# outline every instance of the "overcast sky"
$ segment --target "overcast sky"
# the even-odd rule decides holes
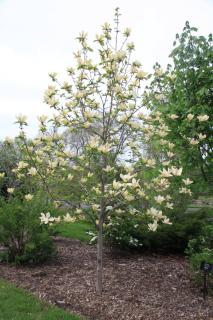
[[[91,39],[100,30],[100,26],[105,22],[112,22],[115,7],[121,7],[121,26],[132,28],[132,38],[136,46],[135,57],[142,62],[145,71],[151,71],[153,65],[157,60],[164,68],[169,61],[168,56],[171,51],[174,38],[176,33],[181,32],[187,19],[191,25],[199,28],[199,33],[205,36],[212,32],[213,26],[213,0],[101,0],[0,0],[0,140],[7,136],[15,136],[18,132],[17,126],[13,124],[17,114],[22,113],[28,115],[30,126],[28,131],[31,136],[36,134],[37,126],[36,116],[40,114],[48,114],[48,107],[43,102],[43,93],[50,82],[48,73],[54,71],[58,73],[63,73],[67,67],[73,64],[73,52],[76,47],[75,37],[83,30],[87,31]]]

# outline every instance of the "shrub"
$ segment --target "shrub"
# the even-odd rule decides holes
[[[22,263],[38,263],[43,261],[50,257],[55,253],[55,249],[52,240],[49,235],[48,227],[44,225],[40,225],[39,217],[41,212],[49,211],[50,207],[48,203],[45,203],[46,200],[39,195],[37,195],[30,201],[23,200],[21,197],[11,197],[7,200],[0,198],[0,243],[4,245],[6,249],[1,258],[11,262]]]
[[[105,239],[107,243],[110,247],[117,247],[121,249],[125,249],[126,250],[132,248],[138,248],[142,246],[142,244],[139,240],[141,235],[141,224],[140,226],[141,221],[138,217],[133,217],[129,214],[125,215],[124,213],[124,215],[120,217],[116,216],[112,217],[111,222],[105,228]],[[146,228],[147,230],[147,225]]]
[[[212,264],[213,264],[213,224],[211,223],[210,225],[206,225],[206,226],[202,228],[201,233],[198,237],[189,241],[188,246],[186,250],[186,252],[191,269],[195,272],[195,277],[198,283],[201,283],[202,279],[202,272],[200,268],[201,264],[201,263],[206,262]],[[209,276],[209,280],[213,283],[213,274],[212,272]]]
[[[147,230],[147,222],[145,217],[143,221],[142,220],[126,213],[121,218],[114,217],[111,221],[111,228],[105,228],[105,236],[106,240],[111,246],[118,247],[123,249],[130,248],[134,246],[143,250],[147,250],[156,252],[171,253],[184,253],[188,243],[192,239],[197,237],[207,222],[210,214],[204,209],[195,213],[193,212],[184,212],[178,213],[174,211],[170,216],[170,220],[172,221],[172,225],[167,225],[163,224],[159,226],[156,232],[154,232]]]

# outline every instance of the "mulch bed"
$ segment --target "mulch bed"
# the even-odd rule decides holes
[[[104,256],[104,291],[101,297],[96,296],[95,288],[96,248],[75,240],[59,238],[55,239],[60,254],[54,261],[34,267],[24,266],[12,266],[0,262],[0,277],[7,279],[19,286],[28,290],[43,299],[80,315],[85,315],[87,319],[100,320],[180,320],[213,320],[213,299],[209,297],[204,303],[200,290],[191,279],[185,258],[178,256],[144,255],[137,254],[124,256],[111,254],[106,252]]]

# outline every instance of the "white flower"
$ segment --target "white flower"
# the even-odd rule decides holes
[[[170,119],[174,120],[178,118],[179,118],[179,116],[175,114],[171,114],[170,117]]]
[[[38,116],[38,120],[42,123],[44,123],[48,118],[48,116],[44,115],[40,115],[42,116]]]
[[[57,73],[56,72],[52,72],[50,73],[49,74],[50,78],[54,81],[56,81]]]
[[[27,125],[27,117],[24,115],[20,114],[16,116],[16,118],[17,122],[21,125]]]
[[[54,201],[53,204],[55,208],[58,208],[60,204],[60,202],[58,201]]]
[[[169,79],[173,81],[176,77],[176,75],[174,74],[170,74],[168,75]]]
[[[188,178],[186,179],[182,179],[182,181],[183,181],[185,185],[189,185],[193,183],[193,181]]]
[[[115,55],[115,60],[120,62],[121,61],[126,57],[126,52],[121,50],[120,50],[116,52]]]
[[[125,171],[129,173],[133,173],[134,171],[134,167],[131,165],[125,165],[124,167]],[[132,177],[133,177],[133,176],[132,175]]]
[[[93,204],[92,207],[93,210],[95,211],[99,210],[100,206],[97,204]]]
[[[85,117],[88,119],[90,119],[94,117],[94,113],[90,110],[85,110],[83,114],[84,114],[84,118]]]
[[[141,128],[141,127],[140,123],[132,121],[129,121],[128,123],[132,128],[137,130]]]
[[[191,190],[188,189],[184,187],[183,187],[179,189],[179,193],[189,194],[191,197],[192,193]]]
[[[123,210],[119,208],[114,211],[119,214],[120,214],[124,212],[124,210]],[[109,221],[111,218],[112,217],[108,217]]]
[[[103,169],[103,171],[108,172],[108,173],[114,170],[114,168],[108,165],[107,164],[106,168]]]
[[[134,62],[133,60],[133,66],[138,67],[138,68],[141,67],[141,62],[139,60],[135,60]]]
[[[135,47],[134,43],[132,42],[128,42],[126,46],[128,50],[133,50]]]
[[[168,150],[167,154],[169,158],[172,158],[175,154],[169,151]]]
[[[118,105],[118,110],[121,111],[125,111],[127,109],[127,105],[123,103],[122,103]]]
[[[145,77],[146,79],[147,73],[141,70],[137,72],[136,77],[137,79],[142,80],[143,80]]]
[[[100,188],[96,187],[92,187],[92,191],[93,191],[97,194],[95,195],[100,195],[101,193]]]
[[[56,223],[60,223],[61,221],[61,217],[59,216],[54,218],[56,219],[54,220]]]
[[[98,151],[103,153],[107,153],[110,151],[111,145],[109,143],[105,143],[107,144],[101,145],[98,147]]]
[[[199,140],[197,140],[193,138],[189,138],[188,141],[189,139],[190,144],[195,145],[199,144]]]
[[[208,120],[209,118],[209,116],[207,115],[199,115],[201,116],[197,116],[197,119],[200,121],[198,122],[203,122]]]
[[[167,140],[161,139],[159,143],[161,144],[159,145],[166,145],[168,143]]]
[[[18,164],[18,170],[20,170],[26,168],[28,165],[29,164],[23,161],[20,161]]]
[[[25,199],[28,201],[31,201],[33,199],[33,195],[29,194],[25,195]]]
[[[160,179],[157,184],[161,189],[167,189],[170,185],[169,181],[167,179],[163,178],[164,179]]]
[[[154,167],[156,163],[155,159],[148,159],[146,162],[146,166],[149,167]]]
[[[129,37],[131,33],[131,29],[130,28],[126,28],[123,33],[126,37]]]
[[[160,101],[164,99],[164,95],[162,94],[156,94],[155,96],[156,100]]]
[[[146,213],[151,216],[154,220],[158,221],[162,219],[164,217],[161,210],[158,210],[152,207],[149,209],[148,209]]]
[[[166,208],[171,209],[173,209],[173,203],[167,202],[166,204]]]
[[[157,203],[161,204],[165,199],[163,196],[159,195],[157,196],[154,197],[154,198]]]
[[[121,174],[120,175],[121,179],[125,182],[127,182],[132,179],[135,175],[132,175],[129,173],[125,175]]]
[[[153,223],[148,224],[148,229],[151,231],[156,231],[158,226],[156,219]]]
[[[114,180],[113,181],[112,185],[114,190],[118,190],[122,187],[122,183],[118,181]]]
[[[94,149],[98,147],[99,143],[99,139],[96,137],[92,137],[90,140],[88,146],[89,144],[89,147]]]
[[[48,211],[45,215],[45,213],[41,213],[40,217],[39,218],[41,222],[41,224],[47,224],[51,222],[54,222],[55,218],[53,216],[52,218],[50,214]]]
[[[168,132],[167,132],[163,130],[158,130],[157,133],[160,137],[164,137],[168,135]]]
[[[167,218],[165,217],[162,222],[165,224],[167,224],[171,225],[172,224],[169,219],[170,218]]]
[[[109,211],[113,210],[113,207],[112,206],[108,206],[107,205],[106,210]]]
[[[174,176],[180,176],[182,173],[183,168],[182,167],[180,168],[173,167],[170,169],[170,173]]]
[[[126,115],[121,115],[123,116],[119,118],[119,121],[122,123],[128,122],[126,121],[129,119],[129,115],[125,114]]]
[[[171,149],[173,149],[175,146],[176,145],[172,143],[168,143],[168,147]]]
[[[134,178],[133,178],[131,183],[128,185],[132,185],[130,186],[135,189],[136,188],[140,187],[139,182],[139,180],[137,180]]]
[[[82,213],[82,209],[78,208],[75,210],[76,214],[81,214]]]
[[[138,143],[134,141],[130,142],[128,143],[130,144],[128,144],[130,148],[135,149],[139,148],[138,147]]]
[[[68,212],[67,214],[63,216],[65,222],[75,222],[76,220],[76,218],[71,216]]]
[[[73,72],[75,72],[73,67],[68,67],[67,70],[68,74],[71,75],[75,73]]]
[[[35,176],[37,173],[37,169],[33,167],[31,167],[28,171],[28,175]]]
[[[168,166],[170,163],[170,161],[163,161],[162,164],[164,166]]]
[[[86,121],[83,125],[85,129],[86,127],[86,129],[91,127],[93,125],[88,121]]]
[[[135,199],[133,195],[131,195],[128,191],[124,191],[123,194],[124,199],[128,201],[133,201]]]
[[[0,178],[3,178],[5,175],[4,171],[3,173],[0,173]]]
[[[139,190],[141,189],[138,189],[136,190],[138,195],[141,197],[145,197],[146,195],[143,189]]]
[[[187,120],[190,121],[194,118],[194,115],[190,113],[190,114],[187,115]]]
[[[13,143],[13,139],[8,136],[6,138],[5,136],[4,142],[8,144],[12,144]]]
[[[155,217],[159,212],[159,210],[158,210],[153,207],[151,207],[151,208],[147,210],[147,214],[153,216],[151,217]]]
[[[164,73],[164,71],[160,68],[159,68],[155,70],[155,74],[158,76],[162,76]]]
[[[163,170],[161,172],[161,176],[165,178],[171,177],[172,175],[169,170],[167,172],[167,170],[163,168]]]
[[[206,134],[204,134],[200,133],[198,136],[200,141],[201,140],[202,140],[206,138]]]
[[[138,118],[142,120],[145,118],[145,114],[142,112],[138,114]]]
[[[12,188],[7,188],[7,192],[10,194],[14,193],[14,190],[16,189]]]

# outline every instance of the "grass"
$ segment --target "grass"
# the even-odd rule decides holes
[[[5,281],[0,279],[0,320],[79,320],[83,318],[73,315],[61,309],[41,301],[37,298],[23,290],[18,288],[11,284]]]
[[[94,226],[92,226],[89,222],[85,221],[77,221],[73,223],[63,223],[56,225],[54,230],[58,235],[69,238],[77,239],[84,242],[89,242],[91,238],[91,236],[86,233],[89,231],[94,231]]]

